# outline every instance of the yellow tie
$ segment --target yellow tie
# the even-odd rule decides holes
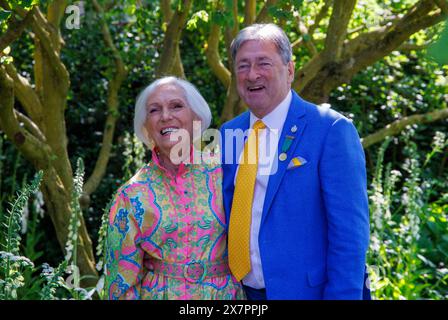
[[[230,217],[228,242],[229,260],[229,265],[233,274],[239,281],[247,275],[251,269],[250,258],[250,230],[254,189],[258,166],[258,130],[265,128],[265,124],[260,120],[256,121],[244,147],[242,160],[239,165],[238,173],[235,186],[234,195]]]

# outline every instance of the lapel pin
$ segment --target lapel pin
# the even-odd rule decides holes
[[[291,126],[291,132],[295,133],[297,130],[298,129],[296,125],[295,124],[292,128]]]
[[[282,152],[279,156],[279,160],[281,161],[285,161],[287,158],[287,154],[283,152],[283,154]]]

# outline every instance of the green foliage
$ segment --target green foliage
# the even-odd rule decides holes
[[[74,179],[74,183],[71,200],[71,211],[72,213],[68,228],[68,233],[67,237],[65,262],[69,268],[65,270],[73,274],[73,284],[74,288],[80,288],[80,280],[77,262],[78,234],[78,230],[81,225],[82,211],[79,202],[79,198],[81,197],[82,193],[85,165],[80,157],[77,161],[77,167]],[[78,292],[74,291],[75,298],[78,298]]]
[[[440,204],[431,203],[429,195],[432,185],[432,181],[422,181],[422,168],[420,156],[417,151],[417,146],[411,139],[415,132],[411,129],[403,134],[406,145],[404,151],[406,158],[402,166],[402,170],[392,169],[392,164],[388,163],[384,169],[384,154],[391,140],[387,139],[380,148],[377,160],[377,165],[370,192],[371,228],[371,242],[368,259],[373,295],[379,299],[446,299],[448,295],[448,271],[445,266],[446,258],[446,253],[442,247],[429,249],[432,235],[441,238],[446,237],[447,229],[446,219],[448,213],[436,212],[432,208],[439,208]],[[445,224],[439,229],[426,230],[429,222],[433,223],[436,219]],[[400,182],[403,190],[396,189]],[[438,245],[444,246],[442,240]],[[438,254],[433,253],[439,250]]]
[[[23,233],[25,242],[22,247],[23,256],[27,257],[36,264],[44,255],[43,249],[39,249],[45,241],[44,233],[40,226],[40,222],[44,214],[42,207],[43,205],[42,193],[37,190],[29,211],[28,215],[31,214],[31,218],[24,214],[22,218],[22,235]],[[44,279],[40,276],[35,268],[29,268],[23,271],[24,285],[18,289],[17,294],[20,299],[26,300],[39,299],[40,295],[40,289],[43,285]]]
[[[123,182],[129,180],[135,173],[139,169],[145,164],[145,159],[146,153],[145,147],[141,141],[134,135],[132,135],[128,132],[125,132],[123,141],[124,147],[123,155],[124,157],[124,164],[122,169],[123,175]]]
[[[109,203],[107,205],[104,209],[101,220],[101,225],[98,232],[98,244],[96,248],[97,262],[96,269],[101,273],[99,281],[98,281],[96,289],[99,299],[102,300],[105,298],[106,293],[104,290],[104,282],[105,280],[104,267],[106,263],[106,252],[107,236],[107,232],[109,224],[109,214],[114,198],[114,194],[110,199]]]
[[[102,297],[101,278],[96,288],[82,289],[76,267],[77,232],[79,219],[84,215],[90,236],[96,245],[97,269],[103,272],[105,239],[111,197],[122,183],[131,177],[149,158],[147,152],[134,136],[132,130],[133,110],[137,94],[154,79],[164,39],[164,27],[159,1],[120,0],[104,15],[114,41],[130,72],[119,94],[120,106],[114,146],[106,174],[96,192],[92,194],[90,207],[82,211],[77,200],[81,194],[84,170],[88,175],[93,170],[102,138],[104,121],[107,115],[107,86],[114,73],[114,61],[110,51],[104,45],[98,19],[90,1],[84,1],[85,9],[80,29],[61,29],[64,44],[61,55],[70,75],[71,87],[65,112],[68,138],[68,150],[74,168],[79,158],[84,159],[85,168],[78,162],[71,206],[73,214],[69,225],[66,257],[62,256],[49,217],[42,214],[42,194],[38,194],[24,205],[25,212],[29,207],[29,218],[22,214],[21,223],[28,221],[25,234],[21,234],[16,215],[12,234],[15,252],[1,252],[0,269],[0,291],[7,299],[91,299],[96,291]],[[428,125],[413,126],[413,134],[391,138],[381,147],[373,146],[366,150],[368,171],[372,234],[368,260],[370,265],[373,294],[377,299],[447,299],[448,226],[447,222],[448,202],[448,156],[446,120]],[[330,102],[334,108],[354,120],[361,137],[366,136],[405,116],[445,108],[448,101],[448,68],[435,63],[424,53],[396,51],[368,67],[332,93]],[[205,45],[212,23],[231,28],[235,23],[232,12],[234,1],[220,1],[221,8],[214,10],[215,1],[195,1],[180,43],[181,56],[187,79],[196,85],[211,107],[215,128],[226,98],[226,89],[211,72],[205,57]],[[33,174],[31,166],[19,154],[9,142],[4,142],[3,133],[0,137],[0,220],[6,221],[6,203],[13,202],[16,190]],[[371,31],[403,13],[415,0],[366,1],[358,2],[349,25],[349,40],[364,32]],[[298,32],[295,13],[299,12],[306,25],[312,25],[312,20],[324,5],[324,1],[298,0],[281,0],[268,9],[275,22],[280,22],[292,41],[305,37]],[[0,57],[2,63],[14,60],[14,64],[21,75],[33,83],[33,59],[34,43],[31,34],[26,32]],[[314,34],[316,49],[322,49],[329,21],[326,17],[321,21]],[[416,33],[410,43],[421,45],[434,38],[440,27]],[[296,67],[302,67],[312,57],[305,46],[295,48]],[[4,10],[0,12],[0,30],[5,31],[12,15]],[[229,66],[223,31],[220,48],[223,65]],[[242,23],[244,12],[243,1],[238,1],[238,23]],[[30,9],[34,1],[7,1]],[[39,4],[45,13],[49,0],[42,0]],[[0,243],[4,244],[10,233],[0,234]],[[171,1],[174,11],[182,1]],[[10,264],[7,281],[5,269],[7,260]],[[261,9],[262,2],[257,0],[257,10]],[[441,34],[440,43],[446,38]]]
[[[57,299],[56,295],[57,289],[62,287],[65,285],[63,276],[65,272],[67,266],[67,262],[63,261],[56,270],[46,263],[42,264],[42,270],[41,277],[45,280],[45,284],[42,288],[40,295],[40,300],[53,300]]]
[[[445,27],[439,38],[437,42],[432,45],[431,46],[428,51],[428,54],[434,58],[440,65],[447,65],[448,63],[448,58],[447,54],[448,48],[448,19],[445,23]]]
[[[20,233],[21,220],[23,211],[31,194],[35,193],[39,187],[44,172],[39,172],[35,177],[31,184],[24,186],[18,194],[16,199],[12,204],[1,224],[4,241],[1,245],[2,250],[0,252],[0,299],[13,299],[17,298],[17,289],[24,285],[22,273],[24,269],[31,268],[35,265],[26,257],[20,256],[20,242],[21,238]]]
[[[195,12],[192,16],[188,21],[186,26],[187,30],[193,30],[197,28],[197,25],[199,21],[208,22],[209,17],[208,13],[204,10],[200,10],[200,11]]]
[[[13,6],[18,6],[24,9],[29,9],[34,5],[38,4],[40,2],[37,0],[13,0],[11,2]]]
[[[0,22],[2,22],[6,20],[8,20],[12,13],[11,11],[5,10],[0,8]]]
[[[41,299],[45,300],[62,299],[75,299],[79,300],[90,299],[97,289],[93,287],[89,292],[80,286],[81,279],[77,265],[78,227],[82,213],[78,200],[82,192],[84,169],[82,159],[77,160],[78,165],[74,179],[74,184],[71,207],[73,213],[69,225],[65,259],[61,261],[56,270],[47,263],[43,263],[40,275],[36,275],[37,270],[33,262],[42,257],[43,251],[36,251],[36,245],[44,234],[37,230],[42,202],[38,195],[34,204],[33,216],[26,226],[27,235],[25,244],[21,250],[21,234],[20,230],[27,218],[23,213],[27,211],[30,197],[33,193],[39,195],[38,190],[43,175],[42,171],[38,173],[30,185],[25,185],[18,194],[16,199],[12,204],[2,222],[2,238],[0,256],[0,299]],[[26,256],[20,255],[22,250]],[[68,274],[67,280],[63,277]]]
[[[428,59],[424,53],[411,52],[406,55],[395,50],[391,55],[369,67],[355,76],[350,83],[341,86],[331,93],[330,102],[335,109],[343,113],[349,118],[353,119],[361,137],[367,136],[395,121],[414,114],[421,114],[446,107],[448,100],[448,87],[445,81],[448,74],[446,68],[442,68],[432,61]],[[446,126],[442,122],[426,125],[419,125],[420,131],[415,137],[419,144],[419,151],[429,151],[434,131],[446,132]],[[393,161],[402,161],[403,156],[399,151],[404,147],[401,139],[394,139],[392,147]],[[369,174],[374,172],[375,155],[370,153],[370,148],[366,150],[369,170]],[[439,164],[434,162],[430,165],[436,168]]]

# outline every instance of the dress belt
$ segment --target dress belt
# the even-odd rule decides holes
[[[185,279],[191,282],[196,283],[200,282],[206,278],[213,277],[230,275],[230,270],[228,266],[227,260],[223,260],[223,259],[215,261],[193,260],[186,263],[181,263],[169,262],[157,259],[149,259],[146,264],[149,270],[153,271],[154,273],[178,279]]]

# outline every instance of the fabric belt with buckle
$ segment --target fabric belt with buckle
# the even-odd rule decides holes
[[[196,283],[200,282],[206,278],[220,276],[225,276],[230,274],[230,270],[227,261],[223,260],[212,261],[214,262],[199,260],[193,260],[187,263],[177,263],[164,261],[156,259],[151,259],[145,263],[149,270],[153,271],[154,273],[178,279],[185,279],[191,282]]]

